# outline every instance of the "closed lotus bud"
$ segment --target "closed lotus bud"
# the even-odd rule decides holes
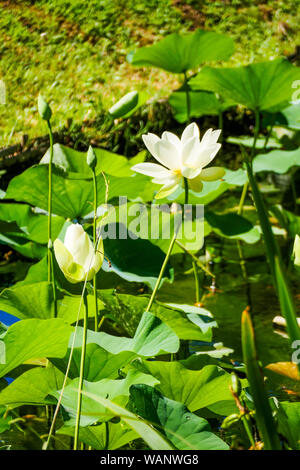
[[[54,245],[54,250],[57,262],[64,275],[69,282],[74,283],[85,281],[85,279],[92,280],[101,267],[103,262],[103,243],[102,239],[99,241],[96,253],[92,242],[88,235],[80,224],[73,224],[68,227],[65,235],[64,242],[58,239],[55,240]]]
[[[221,427],[224,429],[227,429],[231,427],[231,426],[239,421],[240,417],[238,414],[232,414],[228,416],[223,420]]]
[[[38,111],[40,115],[41,118],[47,121],[49,121],[51,117],[52,113],[51,109],[49,105],[43,97],[43,96],[39,94],[38,99]]]
[[[133,91],[128,93],[124,96],[116,103],[109,109],[109,112],[113,118],[117,119],[125,116],[133,110],[137,106],[139,98],[139,94],[137,91]]]
[[[294,263],[296,266],[300,266],[300,236],[297,234],[295,238],[293,251],[294,259]]]
[[[97,158],[95,153],[92,147],[93,146],[89,146],[89,148],[87,154],[87,163],[89,167],[93,170],[95,169],[97,162]]]
[[[232,391],[237,397],[240,396],[241,392],[241,383],[239,379],[235,373],[233,371],[231,374],[231,387]]]

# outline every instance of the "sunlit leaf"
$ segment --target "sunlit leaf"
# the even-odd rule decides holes
[[[47,367],[38,367],[28,370],[18,377],[0,393],[0,404],[14,406],[19,406],[25,404],[36,405],[53,403],[53,400],[45,398],[53,389],[62,385],[64,377],[64,374],[53,367]]]
[[[131,387],[130,392],[134,402],[135,408],[139,415],[156,426],[158,430],[163,431],[168,439],[172,442],[177,449],[182,450],[228,450],[227,444],[211,432],[210,427],[207,421],[189,412],[187,408],[181,403],[169,399],[165,397],[158,391],[146,385],[137,385]]]
[[[103,379],[97,382],[92,382],[84,381],[80,424],[82,426],[88,426],[100,420],[107,420],[112,417],[105,408],[88,395],[89,394],[108,399],[120,405],[125,406],[128,401],[130,387],[134,384],[144,383],[150,385],[157,383],[157,380],[149,375],[133,370],[128,372],[126,378],[117,380],[107,379]],[[78,392],[78,379],[74,379],[65,387],[62,399],[62,405],[69,415],[68,419],[65,423],[69,426],[74,426],[77,408]],[[60,391],[50,393],[59,399]],[[84,392],[89,392],[86,395]]]
[[[194,68],[204,62],[211,61],[226,60],[232,55],[234,48],[233,40],[229,37],[224,35],[198,29],[195,32],[183,35],[175,33],[170,35],[150,46],[143,47],[137,50],[133,55],[128,58],[132,65],[158,67],[174,73],[182,73]]]
[[[91,212],[93,207],[93,192],[92,175],[83,179],[81,176],[74,173],[70,176],[58,167],[54,167],[52,175],[52,185],[53,189],[52,204],[52,209],[54,214],[60,215],[66,218],[75,219]],[[48,209],[48,166],[45,164],[33,166],[11,180],[5,197],[19,201],[23,201],[46,210]],[[130,177],[119,178],[112,176],[109,177],[109,200],[119,196],[126,196],[130,199],[136,199],[139,194],[143,192],[147,178],[142,175],[134,175]],[[106,188],[102,174],[97,175],[97,197],[100,204],[105,202]]]
[[[115,450],[120,448],[139,437],[138,433],[131,429],[122,422],[118,423],[109,422],[103,424],[85,427],[81,427],[79,431],[79,440],[88,446],[90,446],[94,449],[99,450]],[[57,434],[67,435],[73,437],[75,428],[68,426],[64,426],[57,431]]]
[[[132,175],[132,171],[130,169],[132,165],[143,161],[145,156],[145,152],[142,152],[129,161],[126,157],[101,148],[93,148],[97,158],[97,164],[95,170],[97,175],[103,171],[105,174],[120,177],[128,177]],[[91,170],[87,164],[87,156],[86,152],[81,152],[57,143],[53,146],[53,163],[64,170],[68,173],[77,173],[91,177]],[[41,160],[39,164],[49,164],[50,151],[48,150]]]
[[[236,412],[236,406],[229,388],[230,382],[230,374],[219,368],[213,365],[209,365],[200,370],[192,370],[185,368],[180,362],[144,361],[140,363],[137,361],[132,364],[143,372],[148,373],[157,378],[159,383],[156,387],[162,394],[168,398],[186,405],[189,410],[193,412],[214,405],[214,411],[218,410],[221,416],[224,412],[225,407],[227,412]]]
[[[257,155],[253,161],[253,169],[254,173],[264,171],[268,171],[277,173],[282,174],[288,172],[291,167],[296,166],[300,166],[300,147],[299,149],[286,151],[282,150],[274,150],[268,153],[262,154]]]
[[[48,319],[46,320],[34,319],[20,321],[12,325],[2,337],[0,342],[5,347],[0,349],[0,377],[4,376],[9,372],[27,360],[44,357],[63,357],[66,353],[70,335],[73,329],[60,319]]]
[[[266,110],[276,111],[284,108],[291,99],[294,91],[292,87],[293,82],[299,78],[299,69],[286,60],[282,59],[278,59],[270,61],[252,64],[245,66],[230,68],[220,68],[204,67],[196,77],[192,78],[189,82],[193,90],[205,90],[212,91],[219,94],[226,99],[230,99],[251,109]]]

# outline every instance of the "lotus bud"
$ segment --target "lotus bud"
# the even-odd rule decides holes
[[[103,251],[103,243],[102,238],[99,242],[96,251],[88,235],[80,224],[73,224],[68,227],[65,235],[64,242],[57,238],[54,243],[54,250],[56,259],[59,266],[67,280],[72,283],[77,283],[87,280],[91,281],[102,266],[104,256]]]
[[[46,101],[43,96],[39,94],[38,99],[38,111],[40,115],[41,118],[47,121],[49,121],[51,117],[52,113],[51,109],[49,105]]]
[[[294,263],[296,266],[300,266],[300,236],[297,234],[295,238],[293,250],[294,259]]]
[[[239,379],[235,373],[233,371],[231,374],[231,389],[234,395],[235,395],[238,397],[240,396],[242,389],[241,387],[241,383]]]
[[[133,91],[128,93],[124,96],[116,103],[109,109],[109,112],[112,117],[116,119],[119,118],[126,116],[129,113],[138,105],[139,98],[139,94],[137,91]]]
[[[240,418],[238,414],[232,414],[228,416],[223,420],[221,427],[224,429],[227,429],[231,427],[233,425],[238,422]]]
[[[90,168],[94,171],[95,168],[97,163],[97,158],[95,153],[92,147],[93,146],[89,146],[89,148],[87,154],[87,163]]]

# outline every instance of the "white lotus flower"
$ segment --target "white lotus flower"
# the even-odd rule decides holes
[[[200,192],[203,186],[202,181],[214,181],[223,177],[225,173],[224,169],[220,167],[213,167],[205,168],[213,159],[221,147],[221,143],[216,143],[222,130],[215,130],[209,129],[204,135],[201,142],[199,128],[195,123],[192,123],[185,128],[180,139],[174,134],[170,132],[164,132],[161,138],[151,133],[142,136],[144,142],[148,150],[160,164],[150,163],[141,163],[133,166],[131,169],[135,171],[149,176],[153,178],[152,182],[163,185],[155,198],[163,198],[174,192],[182,182],[184,177],[189,179],[189,187],[196,192]]]
[[[67,228],[64,240],[64,242],[58,239],[55,240],[54,245],[54,250],[57,262],[60,268],[69,282],[74,283],[92,279],[102,266],[104,256],[103,253],[103,243],[102,238],[98,244],[96,254],[93,244],[88,235],[80,224],[72,224]]]

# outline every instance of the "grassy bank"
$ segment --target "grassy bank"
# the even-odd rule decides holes
[[[91,138],[101,133],[104,111],[126,92],[133,89],[146,89],[157,98],[166,96],[171,89],[177,86],[178,80],[165,72],[154,69],[133,68],[126,61],[126,54],[137,47],[150,44],[159,38],[174,31],[185,32],[200,27],[228,34],[236,40],[236,52],[229,63],[237,64],[292,54],[300,40],[298,28],[300,17],[300,5],[290,0],[265,2],[227,1],[214,2],[194,0],[187,1],[169,0],[128,1],[118,0],[92,0],[88,2],[55,0],[26,1],[2,1],[0,5],[0,78],[6,83],[6,105],[1,105],[0,122],[0,148],[19,141],[25,133],[31,138],[45,133],[45,129],[37,114],[36,103],[40,90],[50,100],[54,114],[54,126],[72,128],[72,123],[82,123]]]

